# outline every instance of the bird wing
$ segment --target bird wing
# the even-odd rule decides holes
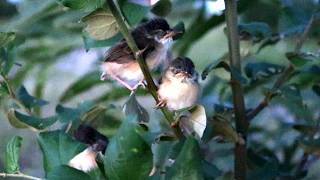
[[[134,54],[133,53],[129,47],[126,41],[125,40],[121,40],[121,41],[117,43],[109,49],[108,50],[106,53],[105,59],[104,62],[115,62],[119,64],[123,64],[128,62],[129,61],[135,60]]]

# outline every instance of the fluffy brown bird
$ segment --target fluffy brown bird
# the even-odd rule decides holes
[[[170,28],[170,27],[166,20],[157,18],[141,24],[139,26],[132,30],[131,34],[140,50],[139,54],[144,58],[150,70],[154,70],[162,64],[170,59],[170,45],[174,37],[179,33]],[[108,76],[116,80],[130,90],[133,91],[143,82],[144,78],[143,74],[136,59],[134,54],[129,47],[125,39],[123,39],[117,43],[113,46],[107,51],[105,59],[102,65],[103,72],[101,76],[101,80],[105,80]]]
[[[190,107],[194,105],[197,101],[200,90],[200,86],[198,82],[198,74],[195,69],[195,67],[191,59],[184,57],[178,57],[172,61],[167,69],[164,73],[161,79],[160,84],[158,91],[159,103],[155,106],[161,107],[167,106],[169,110],[178,110]]]

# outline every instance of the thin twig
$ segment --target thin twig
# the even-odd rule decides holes
[[[113,0],[106,0],[108,7],[115,18],[117,23],[119,27],[120,32],[121,32],[133,53],[134,53],[135,57],[136,58],[143,73],[145,79],[147,83],[147,87],[150,93],[158,104],[159,100],[157,96],[157,88],[153,80],[148,67],[145,61],[142,57],[138,52],[140,51],[137,46],[130,32],[129,31],[119,10],[116,6]],[[161,110],[169,124],[173,123],[174,119],[172,115],[168,109],[164,107],[165,108],[161,108]],[[175,133],[177,136],[181,136],[181,131],[180,133],[178,129],[174,128]]]
[[[250,121],[251,120],[259,114],[263,109],[267,107],[269,103],[274,96],[276,91],[288,80],[294,70],[294,68],[292,64],[291,63],[279,77],[274,84],[271,90],[271,92],[267,93],[264,99],[258,104],[256,108],[255,108],[247,115],[247,119]],[[310,19],[296,45],[294,52],[295,53],[297,54],[300,53],[302,47],[305,41],[307,40],[308,36],[309,33],[312,27],[314,21],[314,17],[313,15]]]
[[[238,24],[237,4],[237,0],[225,0],[226,9],[225,13],[227,26],[227,30],[228,40],[230,67],[237,72],[241,73],[240,47],[239,43]],[[248,126],[248,122],[246,119],[245,109],[244,96],[243,89],[241,83],[237,79],[232,70],[231,73],[231,84],[233,100],[235,116],[236,124],[236,130],[245,140],[247,133]],[[240,180],[245,180],[247,173],[247,164],[246,141],[242,144],[237,142],[235,145],[234,153],[235,159],[235,164],[234,169],[235,175],[235,179]]]
[[[24,174],[19,172],[19,173],[14,174],[8,173],[0,173],[0,177],[6,178],[6,177],[10,178],[8,177],[22,178],[34,180],[44,180],[44,179],[28,175]]]

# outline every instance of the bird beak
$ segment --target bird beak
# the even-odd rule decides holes
[[[173,38],[178,35],[182,34],[184,32],[180,31],[170,30],[172,31],[167,31],[167,33],[164,37],[164,39]]]

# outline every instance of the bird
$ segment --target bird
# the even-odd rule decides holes
[[[139,50],[137,54],[142,56],[149,68],[149,70],[154,70],[161,65],[167,64],[171,56],[170,47],[172,42],[178,35],[182,33],[171,28],[166,20],[162,18],[155,18],[143,23],[139,25],[130,32]],[[129,47],[125,39],[122,39],[107,50],[106,55],[102,64],[102,72],[100,79],[103,80],[107,80],[109,77],[117,81],[131,91],[133,91],[141,85],[144,85],[144,77],[137,60],[136,61],[135,55]]]
[[[87,172],[88,172],[96,168],[97,168],[96,157],[100,151],[103,155],[105,152],[109,141],[107,137],[97,131],[97,130],[90,126],[85,124],[81,124],[77,129],[74,134],[74,138],[78,141],[83,143],[87,145],[88,147],[84,150],[78,154],[73,157],[69,162],[68,164],[69,166],[82,171]]]
[[[159,83],[159,87],[157,92],[159,101],[156,105],[158,108],[166,106],[170,111],[175,111],[194,106],[197,101],[200,91],[200,86],[198,82],[198,73],[195,69],[194,63],[187,57],[178,57],[170,62],[169,66],[164,72],[161,78]]]

